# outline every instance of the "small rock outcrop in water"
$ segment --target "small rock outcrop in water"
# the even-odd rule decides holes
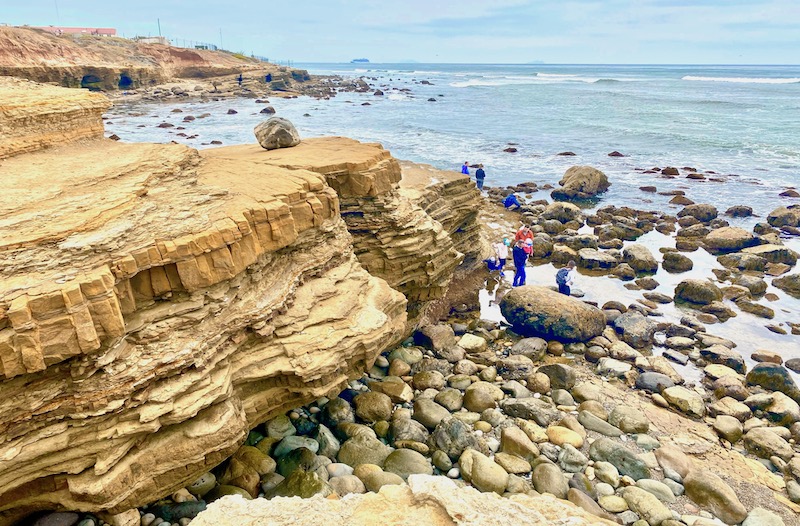
[[[600,310],[579,300],[556,292],[548,288],[535,286],[524,286],[513,289],[505,295],[500,304],[501,312],[518,333],[528,336],[535,336],[569,342],[586,341],[601,334],[605,327],[606,319]]]
[[[607,176],[599,170],[590,166],[573,166],[567,170],[562,178],[559,182],[562,188],[555,189],[551,193],[552,199],[561,200],[588,199],[593,197],[608,190],[610,183]]]
[[[280,117],[273,117],[255,126],[254,130],[255,136],[259,143],[264,149],[271,150],[282,148],[293,147],[300,143],[300,136],[293,124],[287,119]]]

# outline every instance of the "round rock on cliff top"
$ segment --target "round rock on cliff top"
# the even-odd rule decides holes
[[[606,324],[606,319],[601,310],[572,297],[557,293],[545,287],[531,286],[523,286],[511,290],[505,295],[500,304],[502,314],[518,333],[525,336],[537,336],[547,339],[554,339],[567,342],[584,342],[601,334]]]
[[[300,143],[300,136],[293,124],[289,120],[279,117],[273,117],[258,124],[254,129],[255,135],[260,145],[265,149],[270,150],[295,146]]]

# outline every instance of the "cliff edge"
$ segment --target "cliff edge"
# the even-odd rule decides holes
[[[407,303],[414,305],[411,321],[451,283],[453,271],[463,259],[448,232],[469,222],[475,207],[459,206],[435,219],[422,208],[450,193],[428,180],[422,207],[400,194],[400,165],[383,147],[342,138],[310,139],[291,149],[265,151],[254,144],[199,151],[175,144],[125,144],[91,136],[106,104],[88,93],[41,86],[38,95],[49,104],[35,104],[36,86],[14,81],[0,86],[1,100],[29,98],[29,118],[16,120],[0,112],[0,126],[24,138],[7,143],[0,173],[7,189],[0,197],[0,515],[0,524],[7,524],[38,510],[124,511],[154,501],[187,484],[235,452],[253,426],[319,397],[333,395],[371,366],[378,354],[410,333]],[[64,119],[62,140],[56,144],[36,138],[45,123],[75,94],[88,108],[81,118]],[[348,220],[342,204],[362,207],[359,221]],[[476,193],[466,182],[453,183],[460,193]],[[364,218],[370,228],[358,229]]]

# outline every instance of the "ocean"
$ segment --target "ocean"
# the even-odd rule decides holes
[[[303,137],[339,135],[382,144],[398,158],[427,163],[443,169],[458,170],[464,161],[485,164],[487,185],[506,185],[527,181],[555,184],[570,165],[583,164],[597,167],[608,174],[613,184],[603,203],[665,209],[669,197],[641,193],[639,186],[656,186],[659,191],[682,189],[696,202],[711,202],[723,210],[729,206],[747,203],[762,217],[779,205],[799,201],[777,197],[787,187],[800,184],[800,66],[549,65],[386,64],[296,64],[313,74],[363,77],[386,93],[383,97],[367,93],[342,93],[329,100],[270,98],[279,115],[291,119]],[[176,137],[176,130],[153,127],[160,120],[180,121],[169,109],[178,107],[189,113],[199,103],[150,104],[142,117],[125,116],[124,104],[111,110],[108,131],[128,140],[157,142],[172,139],[201,148],[213,138],[227,144],[253,142],[252,126],[265,118],[251,98],[205,103],[201,108],[212,116],[185,125],[187,135],[199,134],[195,140]],[[685,180],[685,170],[674,180],[636,170],[667,166],[695,168],[722,182]],[[608,157],[611,151],[619,151],[626,157]],[[230,107],[240,112],[236,115],[225,114]],[[512,145],[517,153],[502,151]],[[568,151],[576,156],[556,155]]]

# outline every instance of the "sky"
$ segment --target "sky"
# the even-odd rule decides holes
[[[127,3],[104,0],[0,0],[0,24],[114,27],[121,36],[159,35],[159,20],[162,34],[180,44],[185,40],[209,42],[237,52],[262,56],[274,61],[315,62],[348,62],[354,58],[367,58],[372,62],[508,63],[663,64],[798,64],[800,60],[800,0],[431,0],[299,0],[287,2],[204,0],[135,0]]]

